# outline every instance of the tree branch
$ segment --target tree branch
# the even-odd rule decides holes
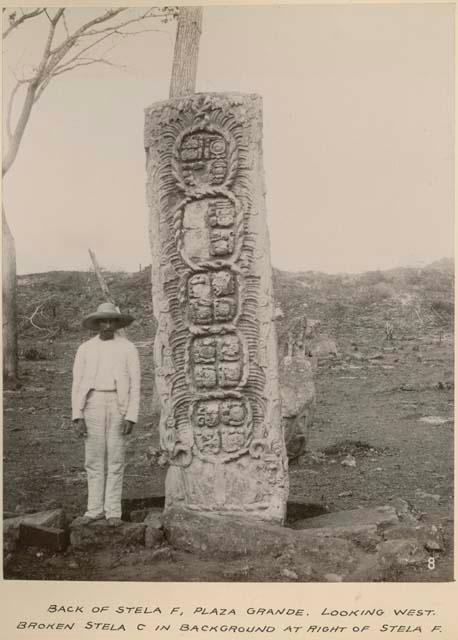
[[[120,29],[131,24],[137,23],[150,18],[155,18],[160,17],[161,13],[154,13],[154,8],[150,9],[138,17],[132,18],[116,25],[107,27],[104,29],[96,29],[88,31],[81,35],[87,36],[91,36],[101,34],[113,29]]]
[[[8,28],[3,31],[3,39],[6,39],[11,32],[27,20],[35,17],[47,11],[43,8],[38,8],[34,10],[27,13],[22,13],[21,17],[17,19],[13,19]],[[14,13],[9,15],[16,15]],[[5,11],[5,9],[2,10]]]
[[[65,65],[61,66],[59,71],[53,73],[53,77],[57,76],[82,66],[88,66],[94,64],[101,63],[113,67],[122,69],[124,67],[111,62],[103,58],[81,58],[76,62],[70,66]]]
[[[23,81],[18,80],[10,96],[8,103],[7,109],[6,126],[6,130],[8,139],[8,143],[10,144],[13,136],[11,123],[13,106],[15,97],[17,92],[23,83]]]
[[[146,19],[175,15],[176,9],[167,7],[162,9],[150,8],[139,15],[101,28],[93,28],[108,22],[128,9],[124,7],[105,10],[102,14],[97,16],[70,33],[65,14],[66,8],[56,8],[53,15],[49,9],[37,9],[30,11],[14,21],[15,26],[44,12],[49,20],[49,28],[39,63],[31,77],[18,81],[28,86],[14,131],[12,125],[15,97],[19,88],[15,86],[8,104],[8,116],[7,133],[10,143],[3,159],[2,175],[5,175],[15,160],[33,106],[54,77],[80,67],[98,63],[121,68],[105,58],[107,51],[90,57],[83,55],[110,37],[125,37],[148,31],[142,30],[132,32],[123,30],[126,26],[138,23]],[[67,36],[59,45],[52,46],[60,20]],[[91,42],[82,46],[82,36],[94,38]],[[74,48],[75,53],[65,61],[65,57]]]
[[[107,33],[100,38],[89,45],[82,49],[71,58],[61,65],[57,65],[54,69],[54,74],[55,76],[62,66],[66,66],[70,64],[81,57],[82,55],[95,46],[112,35],[111,33]]]
[[[51,295],[38,305],[33,312],[30,317],[23,315],[22,317],[28,320],[32,325],[34,327],[39,330],[44,331],[48,331],[49,333],[49,329],[45,327],[40,327],[33,322],[34,318],[36,315],[45,305],[47,303],[54,298],[54,295]]]

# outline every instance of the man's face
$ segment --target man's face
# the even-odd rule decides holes
[[[119,328],[119,321],[116,319],[107,319],[103,320],[99,320],[98,325],[98,329],[99,337],[103,340],[109,340],[114,338],[115,331]]]

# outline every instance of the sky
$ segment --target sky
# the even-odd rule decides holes
[[[294,271],[356,272],[400,266],[418,266],[453,254],[454,44],[454,5],[435,4],[335,5],[205,7],[196,91],[235,91],[259,93],[263,98],[267,218],[270,232],[272,265]],[[146,179],[143,131],[145,107],[168,97],[176,24],[155,23],[153,31],[127,39],[111,53],[111,59],[124,69],[101,65],[86,67],[55,79],[35,106],[16,161],[3,183],[3,201],[16,244],[18,274],[91,268],[87,248],[94,250],[102,267],[132,271],[151,263],[147,231]],[[4,99],[11,85],[11,72],[26,73],[43,38],[42,22],[4,42]],[[95,10],[79,8],[69,19],[79,22]]]

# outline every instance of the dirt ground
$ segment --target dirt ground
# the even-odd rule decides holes
[[[290,499],[325,505],[333,511],[383,505],[396,496],[405,499],[419,512],[421,520],[443,528],[446,550],[436,554],[435,570],[424,568],[408,570],[392,579],[406,581],[444,581],[453,579],[452,532],[453,498],[453,346],[451,338],[438,339],[425,336],[414,340],[400,338],[385,344],[361,344],[356,351],[350,346],[337,357],[320,361],[316,376],[318,405],[308,455],[290,467]],[[83,443],[75,434],[71,421],[70,397],[72,361],[81,337],[56,339],[52,347],[52,359],[36,361],[21,360],[21,389],[4,391],[4,512],[21,514],[63,506],[69,519],[84,512],[86,485],[83,463]],[[30,548],[18,551],[9,564],[5,577],[17,579],[174,581],[288,581],[270,561],[255,567],[246,560],[223,565],[166,549],[161,555],[146,549],[110,550],[91,555],[69,551],[63,554]],[[125,485],[126,499],[164,495],[164,470],[151,467],[146,454],[148,447],[157,444],[157,417],[150,412],[153,381],[151,340],[133,333],[129,336],[139,347],[143,369],[141,418],[129,441]],[[356,467],[344,466],[340,463],[349,453],[355,457]],[[440,425],[420,420],[432,416],[446,419]]]

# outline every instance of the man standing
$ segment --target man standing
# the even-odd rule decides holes
[[[125,437],[131,433],[138,417],[140,394],[140,368],[138,351],[130,341],[115,332],[133,322],[133,316],[123,314],[111,303],[102,303],[96,312],[84,317],[83,326],[97,331],[98,335],[80,345],[76,355],[73,370],[72,405],[72,418],[77,427],[79,435],[85,438],[85,465],[88,483],[88,503],[86,513],[77,519],[73,524],[85,525],[105,517],[111,526],[121,526],[121,502],[125,456]]]

